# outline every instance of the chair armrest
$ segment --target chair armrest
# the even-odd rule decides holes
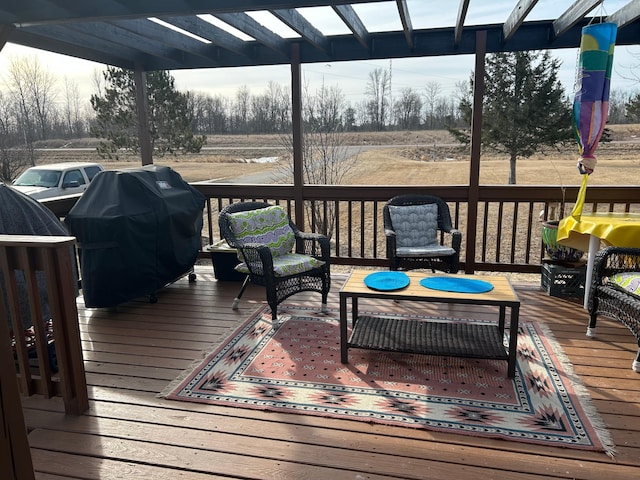
[[[592,304],[597,287],[605,283],[606,278],[616,273],[628,271],[636,271],[640,272],[640,248],[626,247],[604,247],[595,254],[594,263],[589,299],[588,301],[589,309]]]
[[[273,259],[271,251],[266,245],[254,243],[247,243],[237,247],[240,251],[245,262],[251,274],[261,276],[265,275],[265,272],[273,272]]]
[[[330,242],[328,237],[319,233],[310,233],[298,231],[295,232],[296,240],[296,252],[316,257],[328,263],[330,258]],[[320,246],[320,252],[318,252],[317,244]]]
[[[451,235],[452,248],[457,252],[460,252],[461,246],[462,236],[462,232],[457,229],[453,228],[451,228],[451,229],[447,231],[445,230],[444,232]]]

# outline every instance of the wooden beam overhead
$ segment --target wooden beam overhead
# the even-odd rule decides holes
[[[400,18],[407,43],[407,44],[411,50],[413,47],[413,29],[407,5],[405,0],[396,0],[397,5]]]
[[[459,45],[462,37],[462,34],[467,13],[470,0],[460,0],[456,23],[454,31],[454,44],[455,46]]]
[[[287,9],[285,10],[275,10],[271,13],[308,41],[309,43],[325,53],[329,53],[330,45],[326,36],[305,19],[296,9]]]
[[[316,7],[328,3],[321,0],[214,0],[99,0],[89,1],[67,0],[14,0],[15,5],[0,8],[0,23],[27,23],[31,25],[49,23],[63,23],[80,21],[109,20],[128,18],[206,14],[227,13],[295,8]],[[389,0],[330,0],[332,4],[346,4],[375,3]]]
[[[119,66],[139,65],[145,70],[235,67],[290,64],[291,43],[297,43],[301,64],[467,54],[475,53],[475,32],[480,29],[487,31],[487,52],[494,52],[572,48],[579,46],[581,27],[593,20],[589,12],[604,0],[572,0],[572,4],[559,18],[525,21],[537,0],[507,0],[514,10],[504,10],[505,1],[495,8],[503,9],[505,22],[483,25],[465,25],[471,0],[457,0],[457,16],[450,25],[418,29],[415,14],[408,0],[307,0],[161,0],[107,0],[84,2],[73,0],[0,0],[0,23],[16,27],[9,34],[7,41],[26,46]],[[622,0],[623,7],[607,18],[619,26],[617,45],[640,45],[640,0]],[[391,18],[383,19],[403,26],[381,32],[378,24],[365,25],[353,6],[368,2],[370,11],[383,2],[396,8],[378,10]],[[268,24],[262,25],[249,15],[258,11],[270,13],[301,36],[287,39],[275,33]],[[329,25],[321,27],[302,8],[325,7],[335,12],[340,33],[330,33]],[[200,14],[212,15],[247,35],[249,39],[240,38],[224,26],[208,23]],[[442,6],[431,2],[424,2],[415,10],[438,16]],[[150,17],[167,22],[162,25],[151,22]]]
[[[116,28],[129,32],[148,44],[164,45],[166,47],[190,54],[211,58],[211,45],[207,44],[146,19],[134,19],[130,20],[121,20],[116,23],[110,23]]]
[[[279,36],[265,28],[248,15],[244,13],[216,13],[215,16],[226,23],[243,32],[261,43],[267,47],[281,54],[288,59],[289,57],[289,50],[286,42]]]
[[[603,2],[603,0],[577,0],[557,19],[553,22],[554,34],[556,37],[560,36],[570,28],[585,17],[590,11]]]
[[[520,26],[533,7],[534,7],[539,0],[520,0],[504,24],[503,31],[504,42],[506,43]]]
[[[333,5],[334,10],[346,25],[350,29],[357,40],[365,49],[370,50],[370,42],[369,33],[353,8],[349,5]]]
[[[627,4],[611,15],[607,17],[607,22],[612,22],[617,24],[618,28],[622,28],[627,26],[634,22],[640,18],[640,0],[632,0]],[[640,27],[636,26],[636,28],[640,28]]]
[[[180,16],[178,17],[161,17],[160,19],[170,24],[203,38],[207,39],[213,44],[238,55],[250,56],[250,48],[246,42],[214,25],[196,16]]]

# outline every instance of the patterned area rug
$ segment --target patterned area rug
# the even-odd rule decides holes
[[[272,329],[269,307],[263,307],[195,367],[171,384],[161,395],[168,399],[356,420],[571,448],[602,451],[613,455],[614,449],[610,438],[584,389],[573,375],[562,352],[545,327],[537,322],[520,320],[517,372],[514,379],[506,378],[507,361],[379,352],[356,349],[349,350],[349,364],[341,364],[338,312],[321,315],[308,308],[284,306],[277,329]],[[424,320],[446,322],[467,320],[428,317]]]

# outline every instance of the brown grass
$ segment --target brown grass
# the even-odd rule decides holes
[[[389,148],[363,151],[359,154],[355,169],[351,172],[348,182],[352,184],[425,185],[464,185],[469,183],[469,155],[464,148],[452,146],[455,142],[447,131],[408,131],[404,132],[369,132],[344,134],[349,145],[389,145]],[[155,163],[172,167],[188,181],[223,180],[279,168],[278,164],[248,163],[244,159],[284,155],[281,139],[276,135],[236,136],[210,136],[207,146],[223,150],[206,150],[196,155],[168,156],[154,159]],[[640,163],[640,125],[615,125],[610,127],[613,140],[627,142],[601,144],[597,152],[599,164],[589,181],[594,185],[622,185],[637,184],[638,170]],[[517,183],[533,185],[578,185],[582,179],[576,168],[577,146],[571,145],[562,151],[517,160]],[[59,148],[40,150],[38,163],[50,163],[62,161],[101,161],[108,170],[140,166],[139,156],[123,155],[118,161],[101,159],[94,150],[67,149],[75,146],[90,147],[96,140],[86,139],[59,145],[49,142]],[[480,172],[480,184],[507,184],[509,166],[508,157],[483,151]]]

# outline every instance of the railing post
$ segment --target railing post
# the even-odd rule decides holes
[[[18,390],[14,361],[10,344],[10,336],[6,321],[0,319],[0,423],[2,427],[0,433],[0,478],[12,480],[34,479],[34,474],[24,418]],[[2,298],[0,294],[0,308],[4,308]]]
[[[477,227],[477,218],[479,195],[480,158],[481,150],[482,128],[482,110],[484,91],[485,56],[486,52],[487,31],[477,31],[476,36],[476,49],[474,81],[473,103],[471,133],[471,149],[469,189],[465,253],[465,273],[472,274],[475,270],[475,262]]]
[[[21,388],[26,396],[38,392],[46,397],[62,394],[66,413],[80,414],[88,409],[88,398],[76,302],[76,281],[73,273],[75,237],[49,236],[0,235],[0,268],[7,296],[7,306],[0,300],[0,323],[7,325],[6,311],[8,311],[12,322],[16,348],[16,358],[9,361],[11,366],[17,361]],[[39,371],[32,373],[24,331],[20,295],[27,296]],[[46,288],[48,306],[55,339],[54,343],[58,372],[55,379],[52,375],[54,369],[49,354],[49,341],[43,319],[43,305],[40,292],[41,288]],[[18,286],[15,272],[22,272],[24,279],[23,293]],[[37,279],[44,273],[44,286]]]

